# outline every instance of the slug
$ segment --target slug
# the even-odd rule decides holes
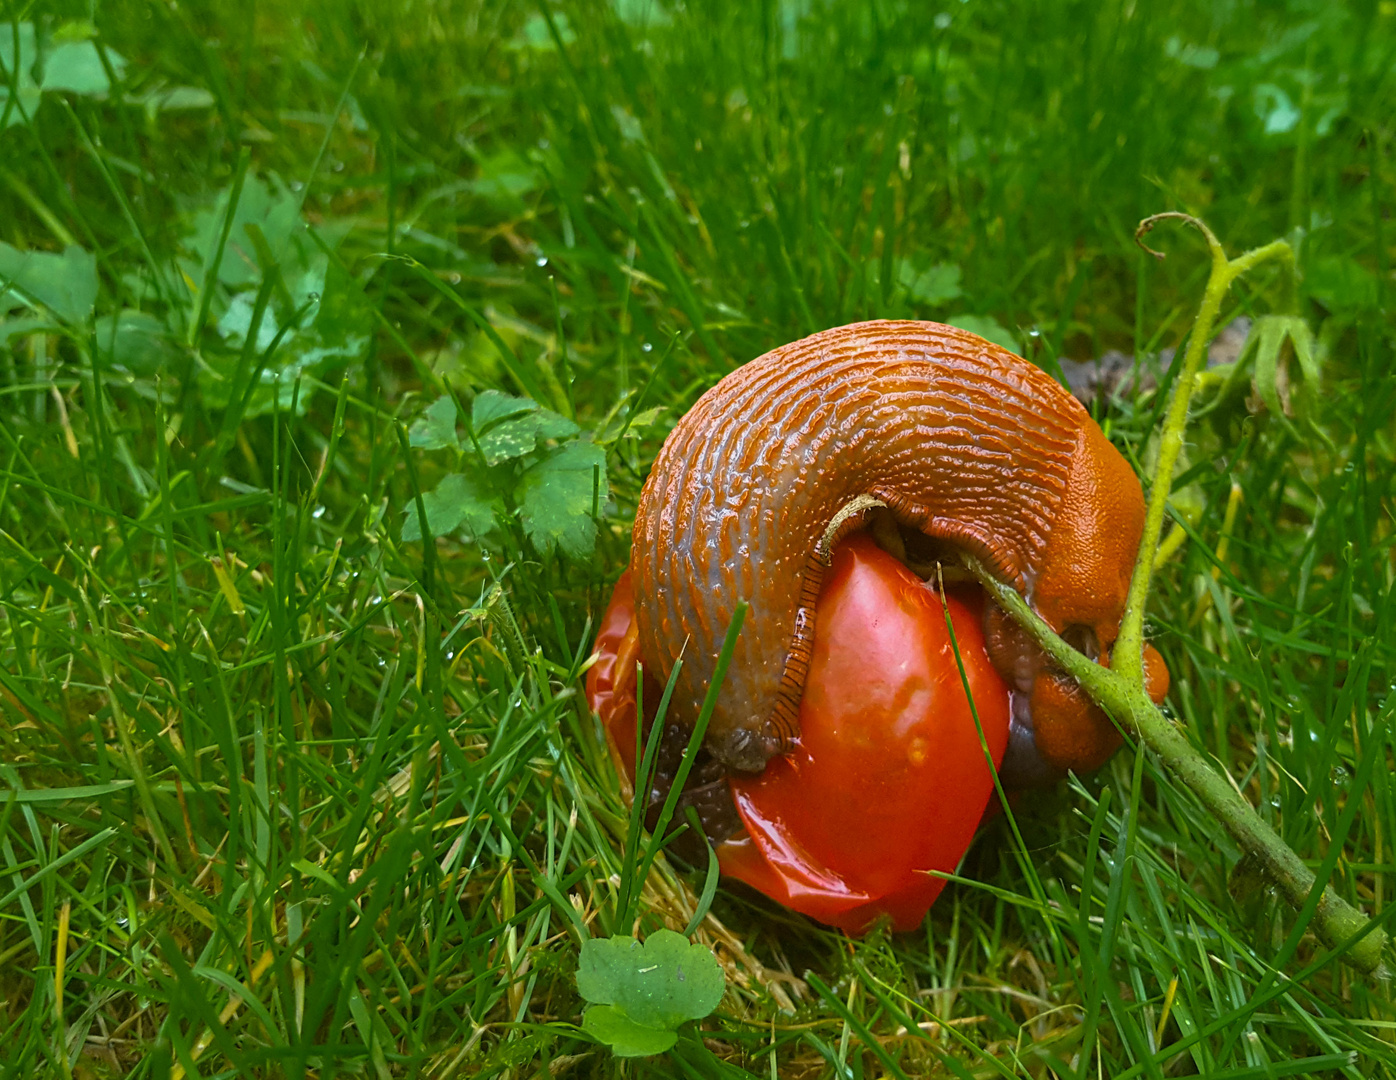
[[[705,750],[729,771],[758,772],[797,737],[798,710],[815,634],[815,604],[833,545],[844,534],[888,514],[904,534],[953,564],[954,548],[971,553],[1014,588],[1068,641],[1104,662],[1118,631],[1145,514],[1139,479],[1079,403],[1048,375],[1010,352],[963,330],[930,322],[873,321],[828,330],[778,348],[735,370],[702,396],[670,433],[642,490],[635,519],[631,560],[639,650],[647,671],[665,678],[683,657],[667,721],[689,728],[697,720],[730,619],[741,600],[751,605],[706,734]],[[1014,692],[1010,747],[1002,770],[1007,786],[1024,786],[1100,765],[1119,744],[1115,727],[1003,612],[989,604],[985,618],[989,655]],[[1150,695],[1161,701],[1169,677],[1158,652],[1145,646]]]

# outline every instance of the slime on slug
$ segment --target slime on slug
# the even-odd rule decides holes
[[[1104,664],[1118,631],[1144,518],[1144,501],[1137,477],[1080,404],[1044,372],[1006,350],[965,331],[929,322],[874,321],[828,330],[774,350],[729,374],[703,396],[670,434],[642,491],[634,526],[631,564],[640,657],[662,680],[685,655],[667,721],[684,728],[696,721],[735,604],[746,599],[751,608],[708,729],[705,749],[726,770],[760,772],[770,757],[790,749],[816,628],[814,610],[831,550],[840,537],[889,514],[897,528],[879,530],[952,565],[957,551],[973,555],[1019,592],[1060,635]],[[1004,783],[1020,787],[1100,765],[1120,743],[1113,724],[1004,612],[990,605],[984,617],[992,662],[1016,692]],[[1150,693],[1158,701],[1167,690],[1167,673],[1157,652],[1145,645]]]

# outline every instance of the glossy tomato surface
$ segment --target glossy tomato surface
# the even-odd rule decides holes
[[[953,870],[970,841],[992,792],[992,779],[950,642],[940,596],[862,533],[837,548],[818,603],[815,647],[801,708],[799,744],[786,757],[773,759],[760,776],[731,779],[732,796],[750,835],[717,848],[722,869],[791,908],[856,934],[885,912],[898,930],[917,926],[945,883],[925,872]],[[588,674],[587,696],[608,726],[614,752],[628,773],[634,768],[634,691],[625,689],[633,680],[633,606],[623,578],[598,638],[599,659]],[[978,589],[950,593],[947,603],[987,746],[997,765],[1008,741],[1009,693],[986,656]]]

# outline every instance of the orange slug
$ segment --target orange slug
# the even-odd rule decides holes
[[[814,611],[829,556],[836,539],[886,510],[904,535],[929,537],[933,548],[969,551],[1014,588],[1068,641],[1103,660],[1118,631],[1146,509],[1137,477],[1080,404],[1055,381],[1025,360],[964,330],[929,322],[873,321],[827,330],[769,352],[724,377],[680,420],[658,455],[637,506],[631,561],[639,651],[647,670],[663,680],[683,656],[668,721],[691,727],[698,716],[730,620],[740,600],[751,605],[707,732],[705,749],[728,769],[753,773],[791,746],[815,633]],[[1115,727],[1002,611],[988,606],[985,635],[993,662],[1014,689],[1013,724],[1003,771],[1009,784],[1023,785],[1100,765],[1119,744]],[[1155,649],[1145,646],[1151,696],[1162,700],[1168,674]]]

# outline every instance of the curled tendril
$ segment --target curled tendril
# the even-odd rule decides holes
[[[1160,221],[1167,219],[1176,219],[1191,225],[1202,233],[1214,255],[1224,257],[1220,242],[1204,222],[1189,214],[1177,211],[1168,211],[1151,215],[1140,222],[1134,235],[1135,242],[1142,250],[1160,260],[1166,259],[1166,254],[1148,246],[1143,239]]]

